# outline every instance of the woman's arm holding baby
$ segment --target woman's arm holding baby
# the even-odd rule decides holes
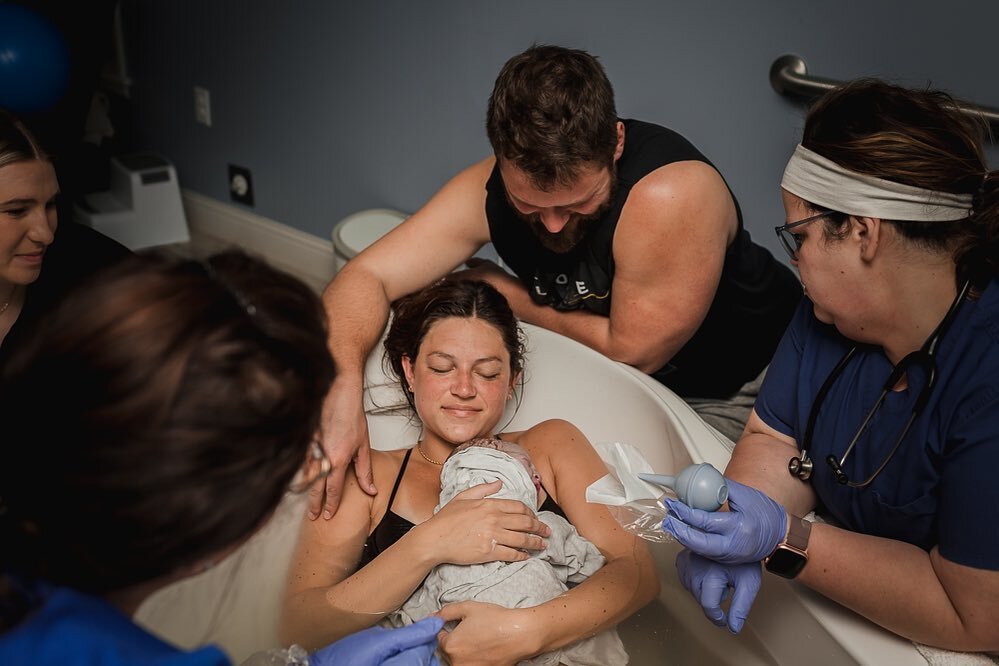
[[[440,613],[445,620],[460,620],[460,624],[449,634],[442,637],[441,646],[455,665],[483,663],[510,663],[565,646],[615,625],[658,596],[659,582],[651,554],[643,542],[623,529],[604,506],[585,502],[585,487],[607,473],[606,467],[584,435],[574,426],[564,421],[553,420],[542,423],[523,433],[504,437],[516,441],[528,451],[547,488],[581,535],[591,541],[607,559],[605,565],[585,581],[557,598],[534,607],[510,609],[474,601],[448,605]]]
[[[372,526],[372,498],[362,491],[353,477],[348,473],[340,510],[328,521],[304,520],[289,571],[289,580],[281,620],[280,635],[283,642],[299,644],[314,649],[374,624],[388,614],[398,609],[420,584],[433,567],[442,562],[477,563],[500,559],[510,561],[526,559],[528,554],[519,549],[539,549],[544,543],[537,534],[547,535],[550,531],[522,503],[510,500],[482,500],[499,489],[499,483],[476,486],[460,494],[434,517],[417,526],[365,566],[358,568],[364,545]]]

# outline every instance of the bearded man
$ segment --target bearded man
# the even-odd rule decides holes
[[[373,495],[362,397],[364,361],[384,330],[391,301],[423,287],[465,263],[467,277],[489,281],[505,295],[519,319],[558,332],[652,376],[684,398],[727,437],[737,440],[754,401],[752,386],[769,361],[802,293],[797,277],[765,249],[753,243],[743,226],[739,206],[721,175],[703,155],[679,134],[661,126],[617,117],[612,86],[597,59],[586,52],[554,46],[534,46],[508,61],[498,76],[488,106],[487,131],[494,155],[460,172],[413,216],[351,260],[323,293],[330,320],[330,346],[339,370],[324,409],[322,443],[335,468],[323,489],[313,490],[309,515],[330,517],[336,510],[346,468],[353,459],[359,485]],[[489,241],[512,274],[493,263],[472,258]]]

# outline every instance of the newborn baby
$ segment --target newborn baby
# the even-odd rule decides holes
[[[565,518],[549,511],[539,511],[540,477],[526,451],[517,444],[493,438],[478,438],[463,444],[452,452],[442,468],[440,501],[435,513],[457,494],[472,486],[500,479],[503,487],[491,497],[519,500],[529,506],[551,530],[547,548],[520,562],[493,562],[475,565],[442,564],[436,567],[400,609],[385,619],[392,626],[408,625],[435,612],[448,603],[471,600],[496,604],[511,608],[535,606],[554,598],[588,577],[604,565],[605,560],[596,547],[580,535]],[[615,630],[609,630],[547,654],[520,663],[533,665],[600,666],[628,663],[628,656]]]

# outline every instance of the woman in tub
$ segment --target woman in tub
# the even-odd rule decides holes
[[[375,623],[401,607],[436,565],[523,561],[544,548],[551,531],[528,506],[518,500],[486,498],[502,488],[500,481],[479,485],[462,492],[435,514],[441,492],[441,465],[460,443],[479,437],[493,437],[522,368],[522,341],[516,321],[504,298],[485,282],[445,280],[398,302],[385,344],[387,357],[424,429],[419,441],[404,451],[372,451],[375,482],[393,490],[371,498],[358,487],[350,474],[340,511],[330,521],[304,521],[292,563],[282,622],[282,638],[313,647]],[[501,439],[520,445],[531,458],[540,477],[541,509],[563,514],[600,552],[607,562],[588,579],[554,600],[522,609],[470,601],[445,606],[440,615],[458,626],[441,637],[441,648],[453,663],[512,663],[565,647],[617,624],[657,596],[658,583],[652,558],[642,542],[623,530],[604,507],[585,502],[585,487],[606,473],[606,467],[581,432],[567,422],[552,419],[522,432],[502,433]]]

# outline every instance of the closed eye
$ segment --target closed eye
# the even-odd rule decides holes
[[[2,211],[4,214],[14,218],[19,218],[24,216],[27,211],[27,207],[17,207],[15,208],[9,208]]]

